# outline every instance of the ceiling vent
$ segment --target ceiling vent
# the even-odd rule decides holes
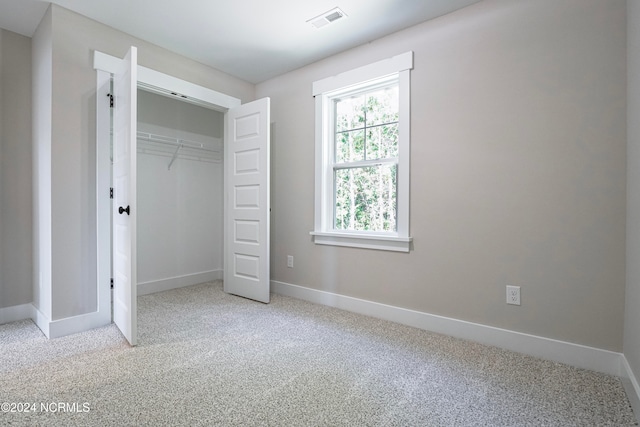
[[[307,21],[316,28],[320,28],[325,26],[342,18],[347,16],[342,10],[337,7],[326,12]]]

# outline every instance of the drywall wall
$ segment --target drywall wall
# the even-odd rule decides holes
[[[50,7],[45,14],[32,38],[32,140],[33,222],[33,304],[45,321],[51,320],[52,313],[51,306],[52,284],[51,272],[52,264],[51,236],[52,232],[51,211],[51,146],[53,101],[52,96],[52,47],[52,11]]]
[[[217,150],[218,154],[202,153],[202,161],[191,156],[199,153],[186,148],[180,152],[190,155],[186,157],[179,156],[169,167],[174,146],[148,144],[140,139],[137,157],[137,192],[138,214],[137,237],[137,266],[138,282],[164,289],[161,285],[168,281],[188,285],[202,282],[201,277],[222,271],[223,222],[223,169],[222,160],[223,114],[198,106],[138,90],[138,130],[145,132],[202,143],[207,150]]]
[[[51,240],[49,245],[40,235],[38,243],[40,269],[47,258],[51,258],[50,287],[41,292],[51,292],[51,321],[96,311],[96,227],[95,160],[95,97],[96,75],[92,65],[93,50],[98,50],[114,56],[123,56],[131,45],[138,46],[139,64],[230,95],[245,101],[254,99],[255,89],[253,85],[88,19],[53,4],[50,11],[52,46],[52,97],[55,101],[51,112],[50,167],[50,190],[47,194],[40,188],[38,205],[35,214],[38,221],[44,221],[50,205]]]
[[[3,41],[5,30],[0,30],[0,165],[2,165],[3,159],[3,153],[5,144],[3,131],[4,127],[4,101],[3,103],[4,83],[5,78],[4,76],[3,65],[6,61],[3,45]],[[8,307],[10,303],[8,299],[12,298],[8,294],[14,292],[5,283],[3,279],[3,255],[4,251],[1,243],[0,246],[0,308]],[[3,186],[5,182],[0,172],[0,237],[2,236],[3,230],[3,204],[4,193]]]
[[[185,138],[192,134],[201,135],[205,137],[222,139],[224,135],[224,114],[196,105],[142,90],[138,90],[138,123],[172,130],[172,136],[179,138]]]
[[[32,303],[32,235],[31,120],[31,39],[5,30],[0,30],[0,266],[0,308]]]
[[[640,378],[640,262],[640,196],[640,50],[640,2],[629,0],[627,4],[627,43],[628,65],[627,80],[628,84],[627,113],[628,146],[627,151],[627,243],[626,264],[627,280],[626,285],[624,337],[624,354],[636,378]]]
[[[273,129],[272,154],[272,279],[279,281],[401,307],[613,351],[621,351],[625,280],[626,142],[625,119],[626,102],[625,3],[584,0],[541,2],[534,0],[487,0],[256,85],[256,97],[271,96]],[[414,246],[409,254],[314,245],[309,235],[314,223],[314,102],[311,92],[314,81],[411,50],[415,53],[411,77],[411,230]],[[522,306],[505,305],[505,285],[522,286]],[[287,255],[295,256],[294,269],[287,268]]]

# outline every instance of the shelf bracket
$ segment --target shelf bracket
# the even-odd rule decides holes
[[[174,152],[170,162],[168,166],[168,170],[169,170],[176,159],[178,155],[179,150],[183,147],[183,144],[179,144]]]

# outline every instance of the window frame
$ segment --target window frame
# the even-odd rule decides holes
[[[412,240],[409,234],[410,120],[410,71],[413,67],[413,52],[409,51],[405,53],[333,76],[313,83],[313,94],[315,98],[315,121],[316,125],[315,140],[315,208],[314,229],[311,233],[315,244],[353,247],[404,252],[409,252]],[[385,80],[390,81],[397,79],[399,92],[398,147],[396,205],[396,230],[387,232],[340,230],[334,230],[334,215],[335,209],[334,196],[333,141],[333,123],[334,119],[333,100],[340,95],[365,91],[379,84]]]

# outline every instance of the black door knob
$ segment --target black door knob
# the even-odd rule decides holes
[[[128,206],[125,208],[124,209],[121,205],[118,210],[119,213],[122,214],[125,212],[126,212],[128,216],[130,213],[130,206]]]

